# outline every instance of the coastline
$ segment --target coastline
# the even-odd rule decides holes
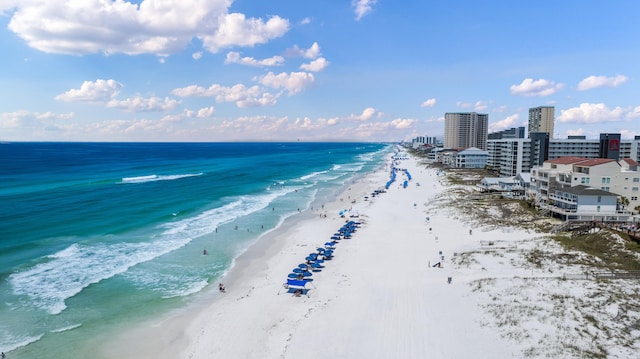
[[[233,264],[221,279],[228,291],[223,294],[218,292],[216,283],[211,283],[209,287],[184,306],[173,311],[137,324],[132,327],[123,327],[112,333],[106,338],[100,338],[88,345],[98,358],[123,357],[147,357],[172,358],[193,357],[184,354],[185,349],[194,343],[193,331],[205,317],[234,301],[250,296],[254,288],[251,284],[258,278],[271,278],[270,274],[283,256],[291,257],[291,267],[296,265],[304,258],[296,255],[301,248],[312,251],[315,245],[321,245],[344,221],[338,214],[341,210],[355,205],[349,202],[357,197],[356,204],[375,189],[382,187],[388,179],[391,162],[390,154],[385,157],[385,162],[369,173],[359,175],[341,189],[313,201],[311,208],[284,219],[280,226],[263,234],[234,260]],[[276,289],[280,287],[290,269],[287,263],[278,275]],[[313,240],[302,228],[315,227]]]
[[[224,280],[228,293],[221,294],[211,289],[186,308],[151,323],[141,323],[137,330],[123,333],[99,357],[214,358],[361,358],[465,358],[481,356],[502,358],[543,357],[581,358],[596,353],[617,358],[631,357],[639,348],[640,331],[632,328],[639,323],[640,289],[622,280],[608,283],[585,281],[580,275],[585,267],[551,259],[580,254],[568,252],[541,232],[483,222],[466,216],[449,203],[460,199],[455,192],[455,186],[444,182],[436,169],[420,165],[414,156],[397,165],[411,172],[412,180],[404,188],[402,174],[386,192],[366,202],[358,199],[385,185],[390,175],[384,166],[351,184],[331,202],[325,204],[326,218],[320,218],[318,210],[292,217],[278,229],[264,236],[240,256]],[[337,212],[351,206],[358,211],[362,225],[351,239],[336,244],[335,258],[326,262],[322,271],[313,275],[313,286],[308,296],[297,297],[280,290],[290,270],[329,238],[345,221]]]

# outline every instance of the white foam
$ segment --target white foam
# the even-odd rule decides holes
[[[86,287],[125,272],[137,264],[149,261],[183,247],[195,238],[211,233],[221,224],[230,222],[241,216],[245,216],[265,208],[276,198],[301,188],[292,186],[256,196],[242,196],[223,206],[206,211],[196,216],[161,225],[162,232],[146,242],[122,242],[114,244],[99,243],[95,244],[76,243],[62,250],[44,258],[43,262],[25,270],[11,274],[8,279],[16,295],[28,296],[34,305],[53,314],[58,314],[66,309],[65,300],[78,294]]]
[[[143,183],[156,181],[171,180],[175,180],[189,177],[200,176],[204,173],[197,173],[195,174],[189,174],[167,175],[154,175],[156,174],[151,175],[132,177],[128,177],[122,178],[121,183]]]

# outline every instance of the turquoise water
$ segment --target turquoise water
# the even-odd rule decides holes
[[[384,144],[340,143],[8,143],[0,146],[0,351],[9,352],[11,358],[81,357],[89,343],[123,322],[140,320],[183,305],[226,272],[236,257],[262,233],[277,227],[286,218],[308,208],[315,199],[333,193],[355,177],[379,167],[392,147]]]

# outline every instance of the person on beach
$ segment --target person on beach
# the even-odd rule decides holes
[[[219,291],[223,293],[226,291],[225,286],[221,283],[219,283]]]
[[[203,251],[203,255],[207,255],[207,251],[205,248]]]

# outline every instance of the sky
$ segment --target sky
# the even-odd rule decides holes
[[[369,142],[406,141],[419,136],[443,137],[445,112],[476,112],[489,114],[489,132],[527,125],[529,107],[555,106],[555,139],[577,134],[596,139],[600,133],[620,133],[625,140],[640,135],[640,1],[547,0],[532,1],[325,0],[1,0],[0,9],[0,141],[364,141]]]

